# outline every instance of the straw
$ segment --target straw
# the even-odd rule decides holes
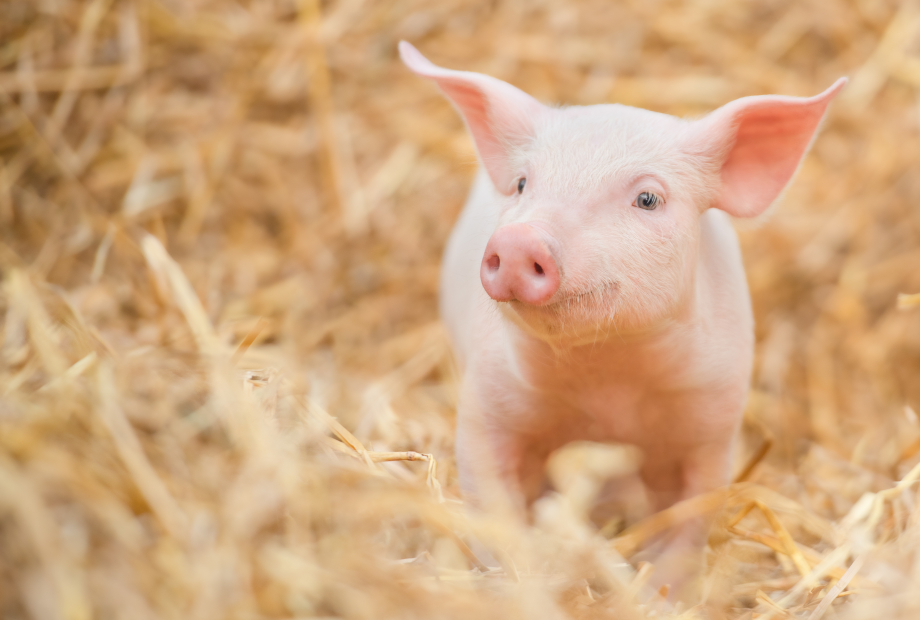
[[[916,414],[920,365],[920,210],[920,107],[920,8],[916,2],[678,2],[347,0],[169,2],[161,0],[5,2],[0,39],[0,616],[41,620],[101,618],[518,618],[847,619],[916,617],[920,523],[920,426]],[[395,45],[403,38],[444,67],[490,73],[551,104],[621,103],[686,117],[700,116],[735,97],[764,94],[815,95],[843,74],[851,77],[788,191],[764,219],[737,224],[756,322],[756,363],[727,486],[650,515],[642,492],[613,496],[611,489],[635,488],[642,457],[625,447],[574,443],[552,458],[552,482],[525,518],[481,507],[464,494],[455,451],[457,412],[466,390],[439,312],[440,260],[475,173],[476,155],[461,119],[437,90],[400,64]],[[703,597],[679,601],[680,584],[664,584],[656,551],[674,527],[700,518],[713,522],[700,571]]]

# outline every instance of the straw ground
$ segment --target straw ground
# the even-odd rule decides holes
[[[860,0],[713,2],[493,1],[61,0],[5,2],[0,10],[0,313],[0,616],[7,618],[640,618],[913,618],[920,614],[917,497],[920,427],[912,408],[920,399],[920,280],[920,11],[916,3]],[[766,220],[741,232],[757,318],[758,358],[736,469],[736,485],[647,518],[637,506],[601,510],[596,500],[607,476],[632,472],[639,456],[625,447],[575,446],[555,456],[548,471],[556,489],[534,508],[534,526],[522,529],[498,515],[469,515],[459,502],[452,448],[456,378],[435,307],[439,254],[475,169],[475,155],[457,116],[431,86],[411,76],[396,59],[396,41],[408,38],[439,64],[497,75],[548,101],[571,104],[620,102],[680,115],[701,114],[737,96],[766,93],[814,95],[842,74],[853,77],[792,187]],[[701,604],[673,607],[646,586],[655,566],[634,560],[642,545],[671,524],[723,506],[709,543]]]

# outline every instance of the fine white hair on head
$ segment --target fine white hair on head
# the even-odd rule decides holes
[[[543,190],[565,192],[597,190],[618,178],[627,177],[642,170],[652,169],[688,193],[700,204],[709,204],[712,192],[712,180],[718,173],[718,158],[704,156],[689,142],[691,122],[667,115],[616,104],[606,104],[584,107],[575,106],[557,109],[542,119],[530,140],[510,147],[509,166],[517,170],[539,166]]]

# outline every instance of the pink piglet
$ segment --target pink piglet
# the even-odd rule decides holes
[[[830,102],[846,83],[843,78],[815,97],[755,96],[738,99],[695,121],[616,104],[549,108],[510,84],[482,74],[444,69],[431,63],[408,43],[401,42],[400,57],[413,72],[435,82],[462,115],[476,147],[482,167],[443,254],[440,306],[462,374],[456,450],[464,496],[484,508],[509,500],[522,512],[543,488],[545,461],[555,449],[576,440],[633,444],[645,453],[640,475],[654,510],[728,484],[731,458],[749,387],[754,343],[752,309],[739,247],[729,216],[751,218],[765,211],[787,186],[808,149]],[[656,561],[657,581],[680,587],[701,563],[709,525],[699,518],[672,532]]]

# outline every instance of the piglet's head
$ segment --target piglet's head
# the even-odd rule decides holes
[[[484,289],[507,316],[532,333],[547,338],[596,338],[598,334],[640,332],[677,317],[692,303],[701,239],[700,216],[715,207],[737,217],[755,217],[768,208],[786,187],[804,157],[831,100],[846,83],[844,78],[816,97],[755,96],[735,100],[699,120],[687,121],[671,116],[614,104],[560,108],[548,108],[510,84],[481,74],[444,69],[429,62],[411,45],[402,41],[399,51],[405,64],[418,75],[433,80],[463,116],[482,163],[500,197],[500,218],[482,256],[480,275]]]

